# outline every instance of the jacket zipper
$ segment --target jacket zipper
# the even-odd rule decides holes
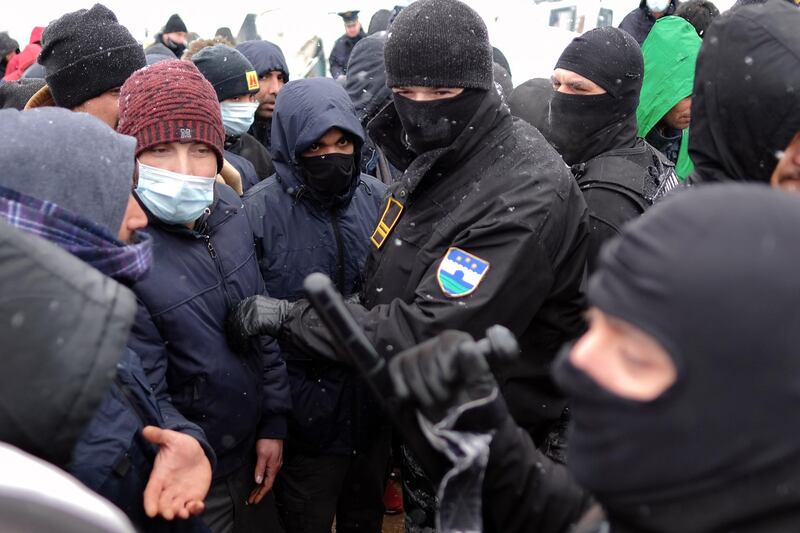
[[[339,292],[343,295],[348,296],[345,292],[345,276],[344,253],[344,246],[342,240],[341,231],[338,216],[334,209],[331,212],[332,220],[332,224],[334,232],[334,236],[337,246],[338,259],[337,264],[337,284]]]
[[[212,260],[214,262],[218,272],[221,286],[225,297],[226,303],[229,308],[232,306],[232,301],[226,286],[224,273],[216,251],[212,243],[210,236],[205,231],[201,234],[206,243],[207,249]],[[206,230],[207,226],[202,229]]]

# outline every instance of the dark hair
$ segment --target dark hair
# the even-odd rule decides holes
[[[711,2],[707,0],[690,0],[679,5],[675,11],[675,15],[683,18],[694,26],[699,36],[702,38],[705,32],[712,22],[720,13],[717,7]]]

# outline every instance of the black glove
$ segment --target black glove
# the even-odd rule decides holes
[[[451,408],[466,404],[471,401],[490,397],[497,390],[497,384],[486,360],[475,342],[469,334],[457,331],[446,331],[438,336],[401,353],[389,362],[389,371],[397,396],[404,399],[410,399],[418,404],[423,415],[434,423],[441,420]]]
[[[277,338],[280,334],[283,323],[290,312],[294,304],[286,300],[256,295],[244,299],[231,310],[226,319],[225,326],[226,336],[229,346],[237,353],[244,354],[251,350],[251,341],[253,336],[267,335]]]

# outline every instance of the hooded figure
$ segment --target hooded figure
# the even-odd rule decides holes
[[[690,103],[681,101],[691,97],[694,79],[696,59],[702,42],[694,27],[682,17],[668,16],[658,20],[642,46],[642,53],[644,61],[644,73],[639,106],[636,113],[639,130],[639,136],[645,138],[650,144],[664,153],[676,166],[676,174],[683,179],[694,169],[688,154],[688,127],[677,129],[668,114],[680,104],[687,107]]]
[[[0,439],[64,468],[70,463],[75,445],[95,413],[113,380],[116,366],[122,357],[136,310],[135,298],[130,291],[57,246],[14,229],[0,221],[0,284],[3,296],[0,309],[6,318],[0,328],[3,340],[4,368],[0,379]],[[51,302],[57,302],[56,306],[72,312],[55,312]],[[47,335],[42,334],[43,320],[47,325]]]
[[[252,189],[244,196],[245,209],[252,226],[261,270],[269,295],[294,301],[304,297],[303,282],[308,273],[321,272],[333,279],[339,292],[349,298],[360,291],[371,235],[386,189],[379,181],[360,172],[359,162],[364,133],[353,112],[353,106],[343,89],[330,78],[312,78],[289,82],[278,96],[273,123],[273,155],[277,173]],[[288,532],[330,530],[335,515],[338,530],[379,532],[383,513],[383,486],[389,451],[386,422],[373,404],[366,401],[368,394],[353,368],[334,362],[308,356],[305,352],[287,350],[283,354],[289,371],[293,408],[280,482],[276,493]],[[321,156],[309,156],[308,151],[323,143],[333,127],[337,148],[348,144],[351,153],[329,152]]]
[[[548,138],[548,116],[550,109],[550,102],[554,94],[552,81],[544,78],[534,78],[523,83],[513,90],[508,98],[508,104],[512,115],[522,119],[538,129],[544,137]]]
[[[254,172],[238,170],[242,176],[242,185],[244,191],[275,172],[270,155],[261,143],[247,132],[253,124],[258,104],[254,97],[259,90],[258,78],[253,66],[241,52],[223,43],[204,48],[193,55],[191,60],[214,88],[220,103],[221,114],[225,131],[225,158],[231,161],[230,153],[240,157],[252,164]]]
[[[367,32],[367,36],[370,36],[376,33],[388,30],[390,19],[393,13],[391,10],[385,9],[379,9],[371,17]]]
[[[289,81],[289,72],[286,60],[280,47],[268,41],[259,40],[243,42],[235,48],[245,56],[255,68],[261,89],[257,96],[260,101],[260,106],[255,115],[255,119],[249,133],[259,140],[266,149],[270,151],[271,143],[271,136],[272,114],[274,108],[276,96],[285,83]]]
[[[647,37],[650,31],[657,20],[664,16],[673,15],[679,3],[678,0],[641,0],[639,7],[627,14],[620,23],[619,28],[627,32],[641,45]]]
[[[24,50],[16,55],[9,61],[5,71],[5,75],[2,79],[5,81],[11,81],[20,79],[28,68],[35,63],[42,49],[41,43],[44,27],[34,27],[30,36],[29,43]]]
[[[779,156],[800,128],[800,100],[797,96],[800,78],[800,9],[782,0],[770,0],[766,4],[743,7],[717,19],[707,32],[697,60],[697,67],[691,111],[692,119],[689,153],[696,169],[688,179],[691,184],[727,180],[768,182],[777,164]]]
[[[606,27],[592,30],[574,39],[559,58],[554,75],[556,90],[552,96],[546,124],[547,138],[561,154],[578,182],[588,206],[591,226],[588,268],[593,271],[602,244],[618,234],[622,225],[641,214],[678,184],[673,163],[637,135],[636,110],[638,106],[644,66],[640,47],[629,34],[616,28]],[[587,94],[582,88],[590,84],[595,92]],[[573,81],[576,74],[580,81]]]
[[[387,32],[379,32],[360,41],[354,48],[349,61],[345,88],[355,107],[357,116],[364,127],[392,100],[391,91],[386,85],[384,50],[387,38]],[[362,150],[361,167],[363,172],[376,177],[384,183],[389,185],[401,173],[388,162],[381,150],[367,137]]]
[[[465,329],[481,336],[490,324],[505,324],[522,339],[523,354],[518,362],[496,369],[515,417],[541,444],[558,442],[558,427],[565,405],[549,379],[549,363],[562,343],[577,336],[583,328],[581,284],[584,273],[588,230],[583,199],[576,183],[555,151],[533,127],[513,118],[494,86],[492,52],[485,23],[473,9],[458,0],[418,0],[400,12],[394,22],[385,49],[387,85],[396,90],[392,101],[368,124],[370,135],[396,167],[406,169],[402,178],[391,185],[371,235],[361,303],[348,306],[369,339],[387,358],[448,328]],[[304,300],[276,320],[273,313],[262,313],[263,323],[277,324],[282,339],[308,352],[336,360],[328,332]],[[434,493],[409,458],[404,481],[425,497],[408,514],[419,527],[432,527]],[[447,94],[451,96],[417,101],[414,89]]]
[[[146,234],[137,231],[146,225],[146,217],[140,209],[132,207],[131,188],[136,168],[134,139],[115,132],[89,115],[56,108],[44,108],[20,113],[8,110],[0,113],[0,133],[9,137],[0,154],[0,161],[6,170],[0,180],[0,218],[30,235],[45,238],[107,277],[129,287],[148,273],[152,260],[152,242]],[[98,409],[71,451],[68,471],[88,487],[111,501],[126,513],[137,526],[149,531],[171,531],[170,523],[160,517],[152,519],[145,515],[144,492],[152,477],[161,478],[165,470],[154,469],[156,458],[172,479],[193,484],[191,494],[181,489],[175,496],[203,499],[207,490],[215,457],[201,429],[178,413],[167,395],[165,381],[149,384],[139,356],[130,349],[120,351],[116,368],[116,376]],[[50,313],[40,316],[51,325],[64,316],[75,320],[76,314],[57,311],[70,308],[81,309],[52,296]],[[144,433],[145,426],[156,426],[173,441],[164,455]],[[202,470],[197,478],[191,468],[175,467],[175,458],[186,458]],[[198,518],[188,522],[180,520],[181,531],[197,531],[202,524]],[[75,274],[70,281],[91,285],[91,277]],[[51,179],[54,161],[63,166],[59,180]],[[81,353],[80,349],[68,343],[61,348],[67,353]],[[80,152],[90,145],[94,158]],[[75,331],[92,331],[86,325]]]
[[[554,377],[570,398],[571,426],[568,470],[549,461],[510,420],[501,399],[487,393],[497,386],[487,371],[464,376],[466,352],[443,358],[448,342],[443,334],[437,351],[423,345],[398,357],[403,368],[436,368],[415,382],[394,374],[415,390],[440,390],[437,401],[422,403],[424,394],[413,394],[420,407],[457,414],[479,405],[484,416],[464,421],[473,433],[491,438],[489,462],[481,482],[484,514],[483,531],[557,533],[729,531],[752,533],[797,531],[800,526],[800,443],[789,430],[800,422],[798,411],[790,408],[800,400],[800,360],[795,356],[800,338],[800,316],[795,309],[800,286],[795,267],[800,259],[796,230],[800,223],[800,198],[757,185],[714,185],[670,198],[624,228],[622,236],[605,248],[597,273],[590,279],[587,294],[595,316],[589,331],[573,348],[567,347],[553,366]],[[651,390],[648,399],[632,399],[632,390]],[[602,508],[585,512],[591,504],[589,493]],[[460,361],[457,370],[446,361]]]

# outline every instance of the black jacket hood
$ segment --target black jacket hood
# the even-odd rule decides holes
[[[382,31],[363,39],[356,44],[351,53],[348,65],[345,88],[356,109],[356,114],[364,125],[376,115],[386,104],[391,98],[392,92],[386,85],[384,50],[387,39],[387,33]]]
[[[771,0],[765,4],[743,7],[719,17],[707,31],[698,56],[693,96],[689,146],[689,153],[695,165],[695,173],[689,178],[692,183],[729,180],[768,182],[777,163],[777,153],[785,148],[800,128],[800,10],[783,0]]]
[[[3,370],[0,374],[0,439],[63,468],[68,464],[75,444],[95,412],[115,376],[115,368],[123,353],[136,312],[136,299],[129,290],[55,245],[33,235],[21,232],[0,222],[0,315],[7,318],[0,327],[3,344]]]

